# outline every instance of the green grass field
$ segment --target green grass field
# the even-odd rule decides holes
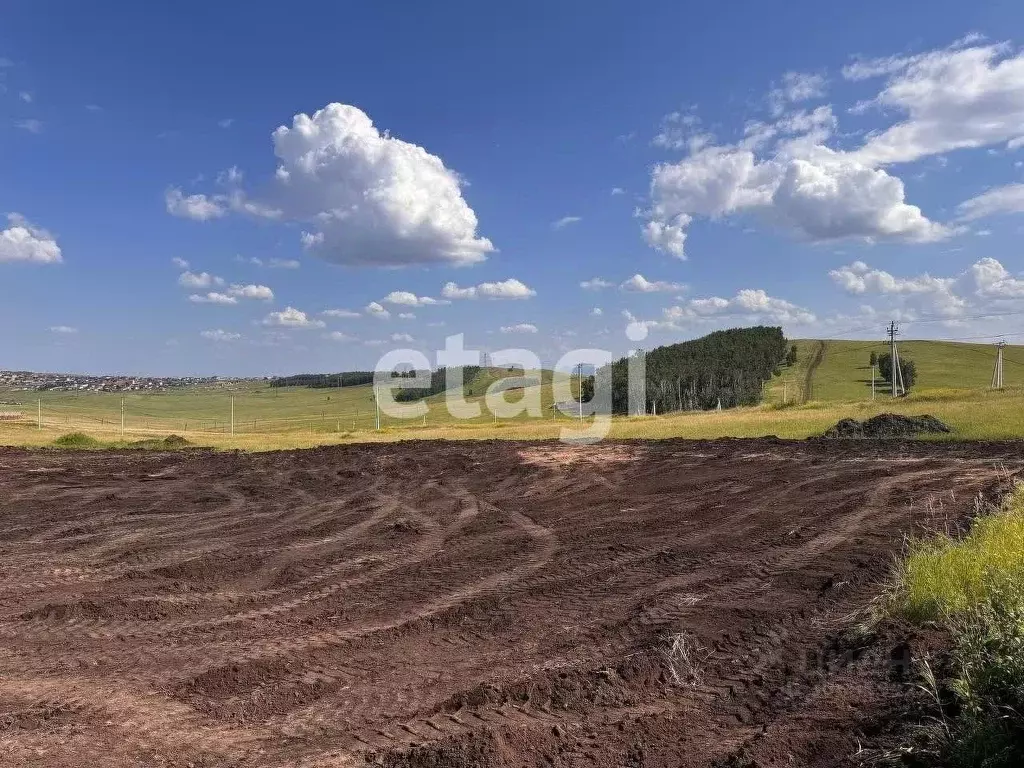
[[[639,438],[745,436],[775,435],[797,439],[820,433],[845,415],[863,419],[880,412],[931,413],[951,424],[958,439],[1003,439],[1024,436],[1024,346],[1007,346],[1004,353],[1006,389],[996,392],[988,389],[994,357],[992,345],[923,341],[901,342],[901,356],[916,361],[919,382],[909,397],[893,401],[884,382],[877,382],[874,402],[871,397],[869,353],[888,351],[882,342],[797,340],[798,360],[766,384],[765,405],[717,412],[675,413],[657,417],[615,418],[611,436]],[[502,373],[492,369],[471,384],[467,400],[481,404],[481,415],[468,420],[454,419],[444,406],[444,394],[428,398],[429,414],[407,419],[383,414],[379,432],[376,428],[372,386],[335,389],[272,388],[265,384],[224,385],[163,393],[130,393],[125,395],[125,439],[177,433],[200,445],[257,449],[303,447],[325,443],[405,439],[480,438],[553,439],[574,420],[553,412],[552,372],[539,372],[542,417],[495,418],[483,401],[484,392]],[[106,441],[121,439],[120,393],[0,392],[2,404],[0,410],[20,410],[24,417],[18,422],[0,422],[0,444],[47,445],[61,434],[80,431]],[[536,387],[507,396],[510,401],[537,393]],[[42,430],[37,425],[37,400],[42,414]],[[235,431],[229,434],[233,399]]]

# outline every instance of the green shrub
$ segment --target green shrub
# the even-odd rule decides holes
[[[63,448],[82,449],[97,448],[102,444],[97,440],[81,432],[75,432],[62,435],[53,441],[54,446]]]

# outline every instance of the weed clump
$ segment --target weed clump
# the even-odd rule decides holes
[[[78,449],[91,449],[100,447],[101,443],[97,440],[81,432],[75,432],[62,435],[53,441],[53,446],[61,448]]]

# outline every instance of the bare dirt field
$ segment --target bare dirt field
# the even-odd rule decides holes
[[[907,687],[898,678],[914,648],[854,633],[855,614],[874,598],[906,533],[962,523],[981,494],[993,494],[1024,466],[1020,445],[766,441],[610,443],[589,447],[531,443],[395,443],[264,454],[26,451],[0,448],[0,766],[127,766],[579,766],[623,767],[844,765],[895,729]]]

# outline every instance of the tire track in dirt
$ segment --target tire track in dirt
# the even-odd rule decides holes
[[[608,443],[589,447],[501,442],[373,445],[266,454],[62,454],[58,457],[0,449],[0,517],[7,538],[0,541],[0,750],[36,763],[72,768],[159,761],[242,767],[359,765],[385,757],[392,766],[463,765],[482,740],[499,739],[502,765],[518,765],[543,752],[560,768],[581,764],[632,765],[629,750],[642,743],[646,768],[705,766],[751,744],[771,724],[797,710],[813,730],[811,705],[835,680],[803,668],[847,617],[870,599],[904,533],[963,519],[975,498],[1019,471],[1023,460],[1014,446],[802,443],[759,441]],[[681,634],[708,648],[701,682],[679,686],[666,679],[665,642]],[[2,730],[6,717],[23,724],[17,731]]]

